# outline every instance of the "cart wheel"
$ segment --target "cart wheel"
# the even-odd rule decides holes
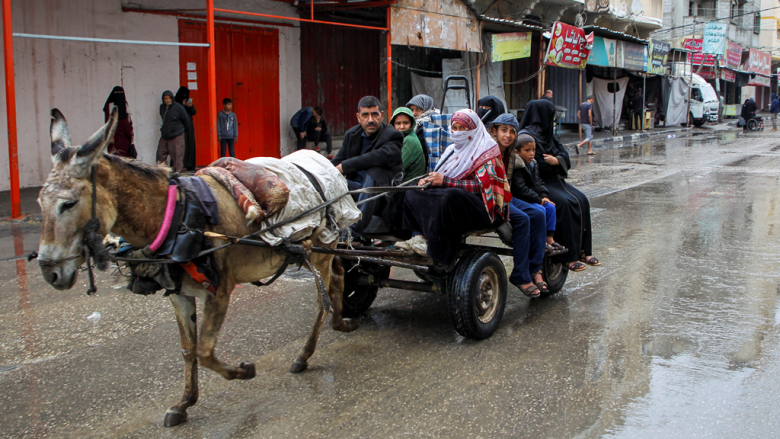
[[[362,285],[358,282],[358,278],[365,275],[366,271],[370,271],[376,276],[385,277],[389,276],[389,267],[382,267],[371,264],[363,264],[359,267],[353,269],[354,261],[343,259],[345,272],[344,287],[344,291],[342,299],[342,316],[346,318],[356,318],[366,313],[376,298],[378,290],[378,286],[372,285]]]
[[[346,318],[356,318],[366,313],[376,298],[378,291],[378,287],[367,285],[356,285],[352,288],[348,288],[345,282],[345,289],[342,301],[343,307],[342,312],[342,316]]]
[[[505,268],[499,257],[493,252],[482,250],[476,250],[466,254],[458,261],[449,286],[448,297],[448,302],[451,318],[456,331],[463,336],[476,339],[484,339],[490,337],[498,328],[505,308],[507,289],[507,277]]]
[[[542,274],[544,280],[547,284],[549,289],[549,293],[541,293],[545,296],[549,296],[558,292],[562,289],[566,281],[568,274],[568,270],[565,264],[554,262],[549,257],[545,257],[543,263],[543,270]]]
[[[750,119],[747,123],[747,126],[750,131],[756,131],[758,128],[758,121],[754,119]]]

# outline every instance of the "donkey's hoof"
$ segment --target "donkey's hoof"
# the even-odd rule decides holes
[[[255,366],[253,363],[249,363],[241,362],[239,365],[240,368],[244,370],[244,376],[240,379],[251,379],[255,377],[256,375]]]
[[[175,407],[171,407],[166,413],[164,420],[164,427],[173,427],[187,422],[188,415],[187,415],[186,411],[179,409]]]
[[[290,369],[291,374],[292,373],[298,373],[302,372],[307,369],[308,365],[308,363],[299,361],[295,360],[297,361],[294,361]]]
[[[340,324],[335,329],[341,332],[345,332],[347,333],[352,332],[358,329],[359,325],[357,321],[349,318],[344,318]]]

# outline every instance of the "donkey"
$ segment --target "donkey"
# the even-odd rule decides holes
[[[79,268],[85,261],[82,246],[82,230],[93,215],[100,221],[99,234],[104,236],[109,232],[123,237],[137,248],[143,248],[153,241],[163,223],[171,169],[160,166],[156,167],[129,161],[104,152],[117,127],[118,113],[115,107],[108,122],[79,147],[72,147],[67,121],[57,108],[51,110],[51,148],[53,168],[40,192],[38,200],[42,213],[42,227],[39,251],[39,263],[45,281],[58,290],[67,290],[74,286]],[[213,254],[220,281],[214,294],[185,274],[181,292],[169,296],[177,319],[184,362],[185,389],[182,400],[166,411],[164,426],[174,426],[187,421],[187,409],[195,404],[198,398],[198,363],[216,372],[226,379],[251,379],[256,375],[253,363],[242,363],[235,367],[220,361],[214,354],[216,340],[226,314],[231,293],[237,284],[260,280],[273,275],[285,262],[285,256],[276,250],[265,248],[231,246]],[[350,332],[358,328],[356,322],[341,317],[344,273],[340,260],[331,255],[311,254],[311,263],[320,274],[331,301],[333,314],[331,325],[337,331]],[[247,226],[244,213],[229,192],[211,177],[203,176],[218,202],[220,221],[219,226],[209,226],[207,230],[229,236],[243,236],[259,230],[257,225]],[[299,373],[308,368],[308,360],[314,352],[323,323],[329,311],[325,309],[321,295],[317,293],[317,312],[313,327],[301,353],[293,362],[290,372]],[[204,303],[199,338],[196,326],[196,298]],[[327,246],[315,237],[310,237],[306,245]],[[224,240],[214,239],[214,245],[225,244]],[[94,177],[96,195],[92,197]]]

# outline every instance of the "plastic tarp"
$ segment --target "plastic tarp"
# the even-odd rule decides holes
[[[681,78],[669,78],[669,93],[668,104],[666,114],[666,126],[670,126],[687,122],[688,110],[687,99],[689,90],[689,86],[685,80]]]
[[[412,90],[412,95],[415,96],[421,94],[427,95],[434,99],[434,101],[436,108],[440,105],[443,97],[443,81],[441,77],[427,77],[415,74],[413,71],[411,74]]]
[[[264,228],[277,222],[291,218],[324,202],[314,186],[307,177],[296,165],[301,167],[314,176],[328,201],[349,191],[346,180],[324,156],[311,150],[300,150],[281,159],[266,157],[253,158],[245,161],[252,164],[258,165],[275,174],[285,183],[290,191],[288,201],[285,207],[275,215],[263,221]],[[326,209],[321,209],[291,223],[260,235],[261,239],[271,245],[279,245],[285,237],[294,242],[309,238],[322,221],[331,211],[332,217],[328,224],[315,238],[327,245],[337,239],[341,230],[346,228],[358,221],[362,215],[351,196],[345,196]]]
[[[609,80],[593,78],[592,82],[593,92],[596,102],[595,108],[598,119],[598,125],[604,127],[613,127],[613,99],[616,98],[617,107],[614,116],[615,124],[620,122],[622,111],[622,105],[629,79],[627,76],[616,80],[619,89],[615,98],[610,90],[612,87],[613,80]]]

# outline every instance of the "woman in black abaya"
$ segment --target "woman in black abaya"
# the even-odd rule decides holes
[[[192,103],[189,99],[190,95],[190,91],[187,87],[181,86],[175,94],[174,100],[184,106],[185,110],[189,117],[189,123],[185,130],[185,148],[183,160],[183,168],[187,170],[194,170],[196,166],[196,159],[195,138],[193,122],[192,118],[198,113]]]
[[[488,95],[479,99],[477,113],[486,128],[488,128],[493,121],[500,115],[506,112],[504,105],[501,100],[494,96]]]
[[[585,195],[565,180],[571,165],[568,153],[553,132],[553,125],[556,108],[551,102],[542,99],[531,101],[526,105],[518,134],[530,134],[536,141],[535,159],[539,166],[539,173],[549,192],[549,197],[556,206],[557,222],[554,239],[570,251],[554,257],[555,262],[566,263],[570,271],[581,271],[586,268],[586,264],[594,266],[601,265],[597,259],[592,256],[592,233],[589,201]]]

